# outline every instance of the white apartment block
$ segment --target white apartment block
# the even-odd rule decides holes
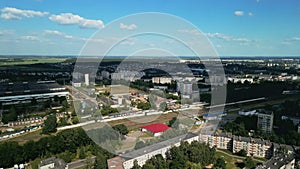
[[[232,151],[233,153],[237,153],[243,149],[246,151],[248,156],[252,156],[262,158],[268,158],[272,157],[272,151],[273,145],[271,142],[264,140],[260,139],[256,139],[248,137],[243,137],[233,136],[229,133],[220,133],[222,134],[214,135],[202,135],[200,134],[199,138],[200,142],[204,142],[208,144],[210,147],[214,147],[220,149],[226,149]]]
[[[194,141],[199,141],[199,136],[191,134],[186,134],[188,135],[182,135],[165,141],[155,144],[136,150],[120,156],[122,160],[120,161],[119,159],[119,163],[123,163],[123,167],[124,169],[128,169],[132,168],[135,160],[137,160],[138,164],[138,165],[143,166],[146,162],[146,161],[150,159],[154,156],[158,154],[161,154],[165,159],[166,157],[166,152],[171,148],[175,146],[180,146],[181,142],[184,141],[190,143]],[[115,165],[111,165],[113,166],[108,166],[108,169],[116,168],[115,167]]]
[[[153,83],[157,83],[158,85],[158,83],[163,84],[170,84],[172,82],[172,78],[170,77],[152,77],[152,81]]]

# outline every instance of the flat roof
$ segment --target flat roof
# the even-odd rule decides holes
[[[120,157],[118,156],[107,160],[108,168],[109,169],[125,169],[123,168],[123,164],[124,160]]]
[[[0,97],[14,96],[23,95],[28,95],[46,93],[53,93],[63,91],[67,91],[64,87],[58,84],[54,81],[41,81],[39,82],[16,82],[4,83],[0,83]]]
[[[189,138],[195,137],[197,135],[190,133],[182,135],[163,141],[149,146],[147,146],[142,148],[122,155],[120,155],[123,159],[128,160],[133,159],[137,157],[139,157],[145,154],[170,146],[174,146],[177,143],[184,141]]]

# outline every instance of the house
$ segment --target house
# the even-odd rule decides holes
[[[143,126],[141,127],[141,131],[145,132],[149,132],[150,133],[154,136],[159,136],[164,132],[169,129],[169,126],[164,124],[159,123],[157,124],[153,124],[145,126]]]
[[[66,163],[61,159],[55,157],[51,157],[51,158],[46,159],[40,162],[39,166],[37,167],[40,169],[68,169],[68,167]]]

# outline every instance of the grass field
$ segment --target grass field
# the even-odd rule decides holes
[[[166,123],[174,117],[176,117],[179,115],[175,113],[167,113],[169,114],[155,115],[145,116],[141,117],[137,117],[132,120],[126,119],[119,120],[108,122],[108,124],[112,126],[120,124],[123,124],[128,127],[129,130],[136,130],[140,128],[141,126],[149,124],[158,123]],[[148,121],[148,123],[140,123],[140,121]],[[153,121],[149,121],[152,120],[153,118]]]
[[[15,141],[22,145],[23,143],[24,145],[27,141],[32,140],[37,141],[42,138],[45,137],[47,137],[47,135],[41,135],[41,130],[36,130],[38,131],[31,132],[18,137],[12,138],[8,140],[11,141]]]
[[[19,59],[11,58],[13,59],[7,58],[0,58],[0,66],[4,66],[21,65],[27,65],[41,63],[57,63],[62,62],[66,60],[66,58],[40,58],[36,57],[38,58],[17,58]]]
[[[243,161],[243,159],[239,159],[232,157],[229,156],[220,152],[216,152],[215,156],[218,158],[223,158],[225,160],[226,164],[226,168],[231,169],[239,169],[239,167],[237,167],[235,163]]]
[[[225,160],[226,164],[226,168],[231,169],[240,169],[242,165],[241,165],[246,157],[240,157],[232,154],[230,151],[226,150],[217,150],[216,155],[215,153],[215,157],[219,158],[223,158]],[[254,158],[252,159],[257,163],[261,163],[266,161],[266,159],[262,159]]]

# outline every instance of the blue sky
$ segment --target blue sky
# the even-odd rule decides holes
[[[0,55],[78,55],[86,41],[89,38],[96,32],[108,28],[107,25],[119,18],[132,14],[144,12],[160,12],[174,15],[183,18],[193,24],[207,36],[212,43],[219,55],[224,56],[300,56],[300,1],[296,0],[195,0],[188,1],[170,0],[159,1],[155,0],[151,1],[147,0],[100,0],[74,0],[70,1],[64,0],[0,0]],[[116,55],[122,55],[125,50],[131,48],[135,45],[141,45],[142,41],[150,41],[155,44],[154,38],[130,38],[127,43],[127,47],[120,48]],[[118,25],[120,31],[126,30],[132,32],[140,29],[143,27],[142,23],[120,22]],[[110,38],[119,38],[116,33],[112,33],[98,41],[102,43]],[[188,51],[187,53],[179,53],[185,55],[189,55]],[[172,51],[171,46],[168,50]]]

